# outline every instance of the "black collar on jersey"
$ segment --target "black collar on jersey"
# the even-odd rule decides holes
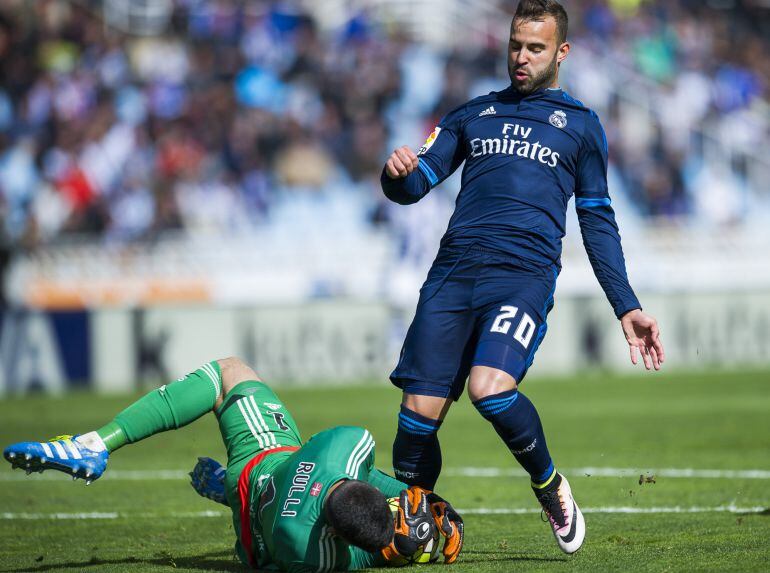
[[[510,98],[519,101],[527,99],[537,99],[541,97],[553,95],[559,98],[563,91],[561,87],[553,88],[541,88],[529,94],[523,94],[516,89],[513,84],[509,84],[509,86],[497,93],[504,98]]]

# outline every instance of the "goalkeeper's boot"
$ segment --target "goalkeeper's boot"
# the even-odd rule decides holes
[[[77,440],[79,436],[62,435],[47,442],[22,442],[10,445],[3,452],[4,457],[12,464],[13,468],[21,468],[26,470],[27,474],[51,469],[61,471],[72,475],[73,480],[80,478],[85,480],[87,485],[100,477],[105,470],[109,456],[108,450],[96,451],[90,449]]]
[[[554,536],[561,550],[568,554],[574,553],[582,546],[585,536],[585,521],[573,497],[569,483],[565,477],[557,473],[552,487],[547,487],[542,490],[535,488],[533,490],[552,528]]]

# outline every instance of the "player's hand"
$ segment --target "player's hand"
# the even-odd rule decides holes
[[[464,524],[462,519],[458,512],[447,502],[435,493],[430,493],[427,497],[433,518],[438,528],[445,540],[442,552],[444,556],[444,563],[449,564],[454,563],[462,550],[464,539]]]
[[[405,178],[417,168],[419,160],[416,154],[407,146],[403,146],[394,150],[389,157],[385,166],[385,171],[388,176],[393,179]]]
[[[630,349],[631,362],[636,365],[638,361],[637,351],[641,354],[646,370],[652,369],[659,370],[665,359],[665,355],[657,322],[653,317],[644,313],[639,308],[625,314],[620,318],[622,328]]]
[[[398,565],[406,563],[404,559],[412,556],[431,539],[435,531],[435,525],[427,497],[430,491],[413,486],[400,493],[399,505],[395,520],[395,534],[392,542],[382,550],[382,555],[390,565]]]
[[[219,462],[207,457],[199,457],[197,463],[192,472],[189,473],[191,480],[191,484],[197,493],[202,496],[227,506],[229,505],[226,498],[224,482],[226,470]]]

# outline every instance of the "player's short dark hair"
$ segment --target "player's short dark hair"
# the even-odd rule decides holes
[[[559,44],[566,41],[568,30],[568,17],[566,12],[562,5],[556,0],[520,0],[514,15],[514,20],[519,19],[526,21],[542,21],[546,16],[550,16],[555,19],[557,28],[557,39]]]
[[[334,528],[335,533],[351,544],[370,552],[377,552],[390,544],[394,534],[394,519],[386,498],[379,490],[367,483],[359,480],[346,480],[331,493],[325,502],[325,513],[327,521]]]

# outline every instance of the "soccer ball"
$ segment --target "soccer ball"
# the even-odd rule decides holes
[[[391,562],[390,565],[400,566],[405,565],[419,563],[417,564],[433,563],[438,560],[440,553],[440,534],[437,528],[433,528],[433,535],[425,544],[409,557],[403,556],[401,561],[395,563]],[[399,506],[399,497],[388,498],[388,502],[395,519],[398,512]]]

